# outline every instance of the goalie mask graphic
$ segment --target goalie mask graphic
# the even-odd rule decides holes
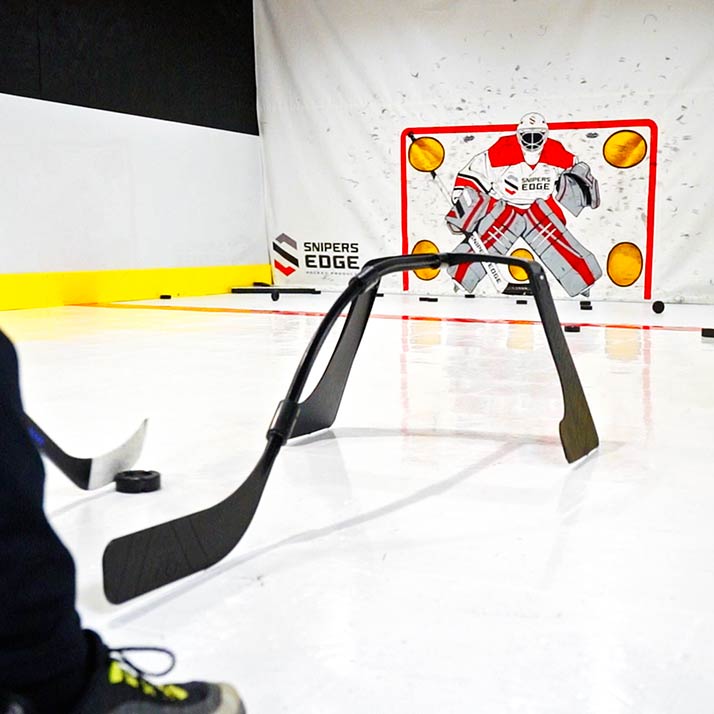
[[[600,204],[599,187],[587,164],[581,162],[559,142],[549,137],[548,126],[543,116],[537,113],[528,113],[521,118],[515,134],[503,136],[487,149],[477,155],[457,174],[451,196],[453,205],[445,219],[451,232],[464,236],[455,249],[459,252],[483,252],[506,255],[518,239],[522,239],[533,251],[571,297],[584,293],[602,276],[602,270],[595,256],[577,241],[566,225],[564,209],[577,217],[584,208],[596,209]],[[486,274],[483,264],[476,263],[449,269],[450,276],[468,292],[472,292]]]
[[[531,113],[524,116],[519,123],[516,134],[528,164],[535,164],[538,160],[548,135],[548,126],[543,115],[536,113]]]

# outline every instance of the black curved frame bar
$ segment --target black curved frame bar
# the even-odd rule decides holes
[[[329,427],[336,417],[352,365],[370,314],[381,278],[391,273],[426,268],[434,269],[475,262],[500,263],[522,268],[527,274],[561,383],[565,412],[558,428],[567,462],[577,461],[598,446],[598,435],[575,367],[562,331],[544,271],[538,263],[505,256],[459,253],[434,254],[389,257],[369,261],[347,286],[324,317],[303,356],[285,397],[279,404],[267,433],[267,444],[258,462],[248,477],[232,494],[209,508],[114,539],[107,545],[103,556],[104,590],[109,602],[120,603],[212,566],[233,550],[247,530],[257,509],[274,461],[284,443],[289,439]],[[309,396],[300,402],[307,379],[328,334],[342,313],[349,306],[349,312],[336,346],[321,378]]]

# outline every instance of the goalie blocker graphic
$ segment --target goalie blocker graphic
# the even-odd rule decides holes
[[[561,205],[577,217],[584,207],[596,208],[600,205],[599,186],[586,163],[580,162],[557,141],[548,138],[548,127],[542,115],[531,113],[522,118],[515,135],[501,137],[487,150],[478,154],[457,175],[452,193],[453,206],[445,218],[449,229],[466,237],[453,251],[458,252],[481,252],[481,245],[490,254],[506,255],[519,237],[529,245],[569,295],[573,297],[589,289],[603,274],[595,256],[577,241],[568,228]],[[468,292],[472,292],[486,273],[482,263],[454,265],[448,271],[452,278]]]

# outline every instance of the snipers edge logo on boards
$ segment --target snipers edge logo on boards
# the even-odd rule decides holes
[[[355,242],[321,242],[305,241],[300,243],[286,234],[282,233],[272,241],[273,261],[273,268],[286,277],[293,275],[296,271],[301,270],[303,274],[318,275],[341,274],[345,272],[352,273],[360,269],[359,243]]]
[[[303,249],[305,272],[309,273],[341,271],[355,271],[360,269],[359,244],[355,242],[351,243],[341,242],[303,242]]]
[[[299,261],[296,254],[298,245],[296,241],[283,233],[278,236],[272,243],[272,248],[276,255],[273,260],[273,267],[287,277],[296,271],[299,267]],[[284,264],[277,256],[280,256],[289,265]]]

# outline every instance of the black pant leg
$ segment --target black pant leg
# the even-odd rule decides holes
[[[20,394],[16,351],[7,337],[0,330],[0,688],[37,699],[42,710],[60,712],[62,703],[75,697],[86,676],[87,645],[75,607],[75,571],[73,559],[46,519],[43,508],[44,469],[41,458],[26,432],[21,416],[23,409]]]

